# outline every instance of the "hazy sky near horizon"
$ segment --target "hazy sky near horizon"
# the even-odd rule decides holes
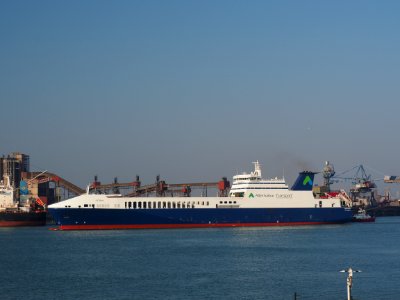
[[[47,169],[81,186],[92,180],[95,173],[104,182],[110,182],[116,175],[121,181],[131,181],[137,173],[145,183],[153,182],[157,173],[168,182],[213,181],[252,169],[251,161],[260,160],[266,177],[284,174],[292,182],[300,169],[321,170],[325,160],[330,160],[340,172],[362,163],[386,174],[400,175],[399,149],[400,35],[400,1],[158,1],[0,1],[0,98],[1,108],[0,155],[18,151],[31,155],[32,170]]]

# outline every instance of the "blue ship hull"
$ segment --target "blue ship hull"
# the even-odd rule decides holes
[[[352,213],[350,209],[342,208],[223,208],[201,209],[100,209],[64,208],[51,209],[50,207],[49,211],[62,230],[92,229],[113,229],[136,228],[184,228],[207,227],[274,226],[309,225],[343,223],[352,221]]]

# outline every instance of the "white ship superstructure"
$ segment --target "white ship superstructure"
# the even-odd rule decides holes
[[[289,188],[286,183],[284,178],[263,179],[261,173],[261,164],[257,161],[253,163],[254,165],[254,171],[250,173],[245,173],[238,175],[233,176],[233,183],[230,192],[230,197],[244,197],[247,192],[251,193],[251,191],[257,192],[257,190],[283,190],[287,191]]]
[[[16,203],[14,203],[14,189],[10,184],[10,180],[8,176],[6,178],[5,176],[6,182],[2,181],[0,181],[0,211],[5,210],[8,208],[12,207],[16,207]]]

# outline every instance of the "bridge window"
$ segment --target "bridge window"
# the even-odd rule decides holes
[[[143,202],[143,208],[146,209],[147,203],[148,202]]]
[[[128,208],[130,209],[132,206],[132,202],[128,202]]]
[[[125,208],[127,208],[127,202],[125,202]]]
[[[138,202],[138,208],[141,209],[142,207],[142,203],[140,202]]]
[[[182,208],[186,208],[185,202],[182,203]]]
[[[166,202],[163,202],[163,208],[166,208]]]
[[[179,201],[177,204],[177,208],[181,208],[181,203]]]
[[[168,208],[171,208],[171,202],[168,202]]]
[[[84,207],[88,207],[88,204],[84,204]]]
[[[176,208],[176,203],[174,202],[172,202],[172,208],[176,209],[174,208]]]
[[[133,202],[133,208],[136,209],[137,207],[137,203],[135,202],[137,201]]]
[[[161,202],[158,202],[158,206],[159,210],[161,207],[162,209]]]

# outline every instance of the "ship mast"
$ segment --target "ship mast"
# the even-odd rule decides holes
[[[262,175],[261,170],[261,165],[258,160],[255,162],[253,162],[254,166],[254,173],[253,171],[252,175],[257,176],[261,178],[262,177],[261,173]]]

